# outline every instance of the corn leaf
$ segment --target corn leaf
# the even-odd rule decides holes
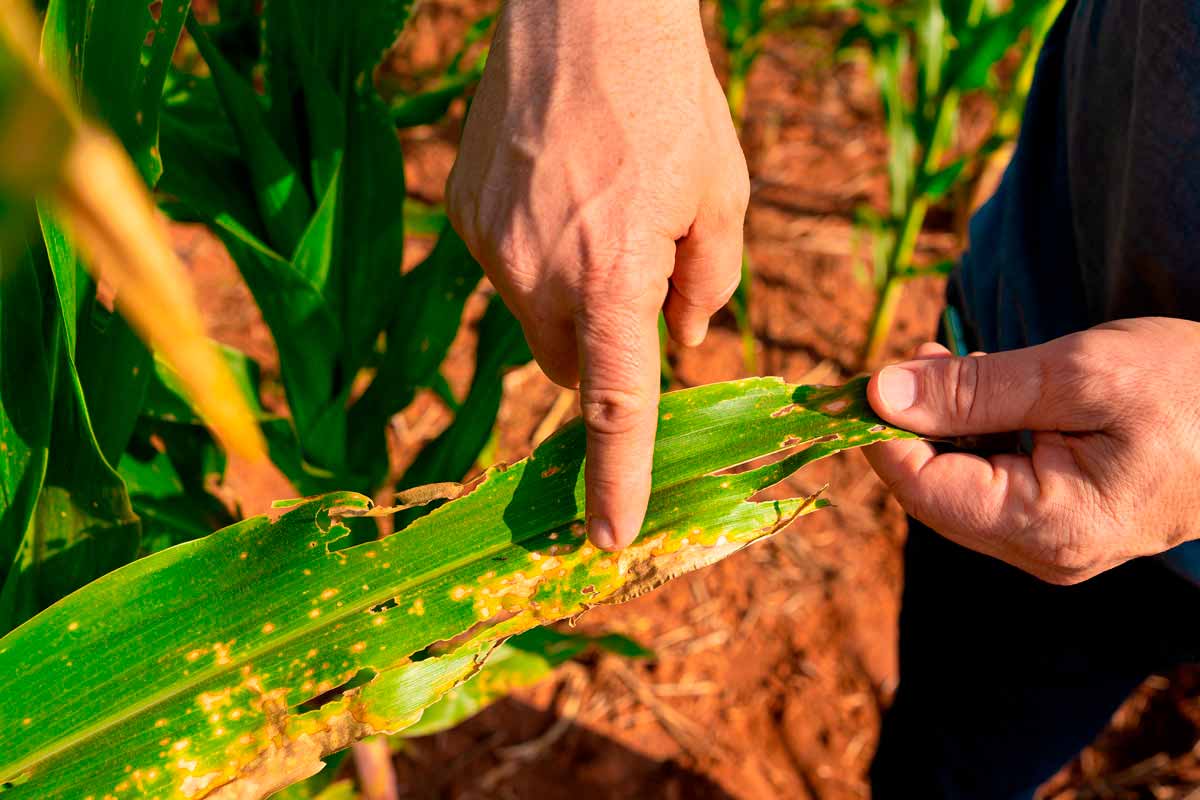
[[[51,0],[47,7],[42,40],[42,55],[47,68],[74,91],[82,107],[97,114],[117,135],[148,184],[153,186],[163,171],[158,153],[159,99],[190,2],[148,3],[143,0]]]
[[[456,411],[454,422],[434,440],[424,447],[400,479],[397,488],[403,489],[446,480],[460,481],[475,464],[493,431],[503,392],[502,379],[508,370],[531,360],[532,356],[519,324],[497,294],[493,297],[480,323],[475,372],[467,396]],[[424,512],[427,508],[415,508],[397,512],[396,525],[406,524]]]
[[[59,602],[0,641],[0,783],[8,784],[6,800],[94,797],[258,798],[318,771],[323,756],[375,732],[403,730],[450,688],[473,674],[495,643],[537,625],[572,615],[598,603],[624,601],[685,572],[714,562],[826,503],[814,497],[759,501],[751,498],[805,464],[841,450],[910,434],[888,428],[868,413],[862,380],[840,388],[792,387],[777,379],[752,379],[691,389],[663,396],[648,518],[638,541],[618,555],[597,550],[583,538],[583,427],[567,426],[519,464],[491,470],[466,493],[389,538],[339,550],[349,519],[379,512],[365,496],[343,492],[297,501],[275,521],[261,516],[135,562]],[[785,457],[761,466],[745,463],[782,450]]]
[[[75,366],[65,351],[59,348],[49,454],[34,512],[0,593],[0,630],[9,630],[58,599],[90,581],[134,559],[140,543],[140,525],[121,478],[104,457],[97,442]]]
[[[53,297],[40,283],[48,281],[49,271],[44,252],[37,245],[27,246],[19,257],[0,260],[0,442],[4,443],[0,464],[0,630],[8,630],[19,616],[22,620],[32,613],[19,614],[16,596],[32,591],[32,581],[22,576],[27,567],[16,558],[23,549],[22,561],[29,557],[28,546],[23,546],[48,463],[52,415],[46,410],[53,407],[54,375],[60,328]],[[14,598],[5,602],[6,593]]]
[[[83,272],[73,246],[46,205],[39,208],[44,245],[30,243],[18,266],[18,279],[5,289],[0,301],[5,319],[25,318],[31,327],[24,333],[10,332],[3,337],[7,366],[32,373],[28,398],[40,404],[36,412],[52,431],[48,440],[26,418],[3,433],[3,446],[19,455],[5,481],[0,558],[4,571],[0,595],[0,630],[7,630],[78,587],[135,557],[141,532],[121,478],[110,466],[132,434],[150,357],[125,321],[97,302],[95,283]],[[42,60],[48,70],[77,97],[96,102],[106,120],[121,134],[147,181],[158,177],[157,114],[143,115],[136,105],[150,95],[157,99],[186,5],[168,9],[155,20],[145,5],[50,2],[42,32]],[[58,112],[65,117],[75,113],[65,103]]]
[[[532,685],[544,679],[558,666],[593,648],[632,658],[647,658],[654,654],[632,640],[616,634],[592,636],[559,632],[549,627],[537,627],[513,637],[498,646],[477,673],[442,697],[424,711],[418,722],[402,731],[406,738],[433,734],[452,728],[518,689]]]
[[[259,210],[274,249],[290,256],[304,229],[313,208],[312,199],[295,168],[268,130],[265,113],[253,88],[228,62],[193,18],[188,17],[187,28],[209,68],[226,113],[245,155]]]
[[[482,277],[482,270],[470,255],[464,243],[448,224],[443,224],[441,234],[432,252],[424,261],[404,276],[392,324],[388,330],[387,345],[371,385],[350,410],[348,426],[351,436],[350,462],[363,474],[380,475],[386,464],[383,433],[388,419],[411,402],[418,388],[436,385],[438,370],[456,335],[466,301]],[[466,468],[455,474],[441,474],[431,479],[436,481],[460,479]],[[495,414],[494,409],[484,422],[489,429]]]

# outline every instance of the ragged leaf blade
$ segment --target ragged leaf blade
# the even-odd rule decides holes
[[[400,731],[455,683],[469,677],[493,642],[602,602],[619,602],[730,554],[823,504],[814,498],[753,502],[750,497],[813,460],[844,449],[911,435],[888,427],[869,414],[862,380],[841,388],[791,387],[776,379],[749,379],[664,395],[654,462],[654,487],[643,533],[620,555],[596,550],[582,535],[584,429],[576,422],[549,439],[526,461],[489,472],[470,492],[387,539],[342,549],[330,549],[347,531],[342,519],[379,512],[365,496],[341,492],[295,502],[275,522],[261,516],[133,563],[74,594],[0,641],[0,782],[12,783],[7,800],[95,796],[185,798],[258,797],[319,768],[321,755],[378,731]],[[80,688],[51,708],[33,700],[65,684]],[[728,469],[783,450],[781,460],[741,472]],[[355,677],[364,682],[334,701],[319,698]],[[419,652],[433,657],[409,662]]]

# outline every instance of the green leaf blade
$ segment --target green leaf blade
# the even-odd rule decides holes
[[[750,496],[795,466],[839,450],[908,435],[885,426],[869,414],[862,380],[841,389],[790,387],[776,379],[754,379],[665,395],[648,520],[639,540],[617,555],[587,544],[583,531],[583,429],[569,424],[522,463],[490,471],[469,492],[386,539],[336,550],[349,518],[379,512],[360,494],[338,493],[297,502],[276,520],[258,517],[137,562],[98,580],[0,641],[0,781],[13,782],[12,800],[103,795],[188,798],[231,782],[295,780],[295,762],[314,770],[322,753],[379,730],[402,730],[441,691],[468,677],[494,642],[540,624],[577,613],[596,603],[621,601],[745,547],[822,504],[812,498],[756,502]],[[51,711],[27,702],[40,686],[87,686]],[[364,671],[375,678],[309,712],[306,704]],[[738,472],[739,464],[807,443],[809,447],[773,464]],[[441,677],[416,680],[409,670],[437,671]],[[410,664],[419,651],[436,657]]]

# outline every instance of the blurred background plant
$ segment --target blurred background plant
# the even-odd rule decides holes
[[[914,263],[916,244],[930,206],[955,193],[959,187],[977,185],[988,172],[991,154],[1004,152],[1016,134],[1041,42],[1063,4],[1060,0],[1011,0],[910,0],[897,4],[877,4],[868,0],[854,0],[859,21],[846,31],[839,48],[848,56],[867,59],[882,102],[888,139],[888,209],[884,215],[865,205],[858,213],[859,223],[872,238],[872,265],[869,280],[877,294],[862,362],[868,367],[879,365],[906,281],[948,274],[956,262]],[[959,140],[959,110],[965,94],[982,91],[998,109],[991,130],[982,143],[974,147]],[[1016,54],[1017,68],[1002,79],[998,67],[1009,54]],[[965,218],[979,193],[958,193],[960,203],[969,207],[959,215]]]

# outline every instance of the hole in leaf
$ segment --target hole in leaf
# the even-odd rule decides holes
[[[377,674],[373,668],[363,667],[358,670],[350,679],[341,684],[311,698],[292,708],[292,713],[299,714],[319,709],[328,703],[335,701],[344,696],[346,692],[366,684],[373,680]]]
[[[796,437],[789,437],[784,440],[780,449],[710,473],[710,476],[720,476],[740,474],[755,469],[777,463],[794,454],[802,451],[814,445],[840,439],[841,434],[829,434],[815,439],[800,439]]]
[[[371,607],[370,609],[370,613],[382,613],[390,609],[395,608],[398,604],[397,600],[394,597],[389,599]]]

